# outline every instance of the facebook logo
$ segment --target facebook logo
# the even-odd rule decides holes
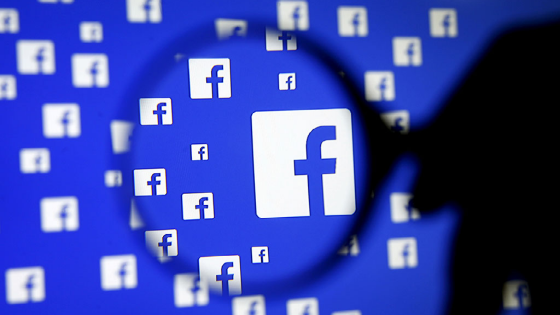
[[[70,104],[44,104],[42,108],[43,130],[43,135],[47,138],[65,138],[63,137],[74,138],[79,137],[81,133],[80,114],[80,108],[78,104],[68,103]]]
[[[357,235],[351,235],[349,239],[346,244],[345,244],[339,249],[338,254],[344,256],[349,256],[347,255],[356,256],[360,253],[360,250],[358,242]]]
[[[18,33],[19,31],[19,15],[17,10],[15,9],[0,9],[0,33]]]
[[[395,238],[389,239],[387,243],[388,249],[388,263],[390,269],[395,269],[414,268],[418,266],[417,248],[417,244],[416,239],[412,237],[406,238]]]
[[[194,160],[207,160],[209,159],[208,152],[208,144],[192,144],[191,147],[191,159]]]
[[[297,39],[295,35],[286,31],[280,31],[270,28],[266,28],[266,51],[283,51],[284,49],[289,50],[297,50]]]
[[[45,148],[31,148],[27,149],[20,149],[20,171],[23,173],[47,173],[51,170],[50,159],[50,151]]]
[[[16,268],[8,269],[5,274],[6,288],[6,300],[8,304],[20,304],[25,303],[40,302],[45,300],[45,275],[43,267],[28,267],[26,268]]]
[[[173,123],[172,116],[172,106],[170,98],[142,98],[139,100],[140,112],[140,121],[141,125],[170,125]]]
[[[395,89],[394,76],[393,72],[389,71],[367,71],[365,74],[365,95],[367,101],[391,101],[395,100]]]
[[[88,43],[98,43],[103,41],[103,28],[101,22],[81,22],[79,27],[80,37],[80,41]]]
[[[146,231],[145,234],[146,245],[148,249],[152,254],[157,257],[167,257],[178,256],[177,229],[170,229],[168,230],[158,230]]]
[[[41,220],[41,227],[42,231],[47,233],[52,232],[75,231],[79,229],[79,219],[78,198],[71,196],[67,197],[62,197],[44,198],[40,200]]]
[[[278,77],[279,83],[279,90],[295,90],[296,88],[296,74],[294,73],[279,73]]]
[[[329,215],[351,215],[356,211],[355,198],[351,113],[348,109],[322,109],[317,110],[277,111],[255,112],[252,116],[252,129],[256,206],[257,215],[261,218],[294,217],[310,216],[311,213]]]
[[[204,306],[209,303],[209,292],[207,283],[200,281],[199,275],[195,273],[186,273],[182,274],[176,274],[174,277],[174,298],[175,306],[179,308],[183,307]]]
[[[55,74],[55,59],[54,42],[47,40],[19,40],[16,45],[17,47],[17,69],[20,74]]]
[[[457,14],[455,9],[444,9],[434,8],[429,10],[430,22],[430,35],[433,37],[457,37],[458,33]]]
[[[521,309],[525,309],[531,307],[531,300],[528,286],[526,281],[520,280],[513,280],[505,282],[503,289],[503,308],[507,310]]]
[[[391,193],[390,197],[391,219],[393,223],[402,223],[407,222],[411,220],[417,220],[421,217],[418,209],[414,208],[413,203],[413,195],[406,193]]]
[[[252,263],[269,263],[269,261],[268,246],[256,246],[251,248],[252,256]]]
[[[72,80],[74,87],[81,88],[106,88],[109,84],[109,78],[108,59],[105,54],[72,54]]]
[[[409,118],[409,112],[406,110],[401,110],[397,111],[387,112],[380,115],[381,119],[390,130],[396,133],[405,134],[409,132],[410,119]]]
[[[119,170],[106,170],[104,178],[106,187],[120,187],[122,184],[122,172]]]
[[[222,40],[231,38],[232,37],[245,37],[247,33],[247,26],[248,24],[246,20],[224,19],[220,18],[215,20],[215,26],[218,39]]]
[[[348,311],[340,311],[334,312],[330,315],[362,315],[361,311],[357,310],[350,310]]]
[[[103,256],[100,260],[101,284],[102,289],[106,291],[126,289],[132,289],[137,287],[137,263],[135,255],[130,254],[130,255]]]
[[[208,219],[214,219],[214,210],[213,193],[186,193],[182,195],[183,220]]]
[[[421,39],[418,37],[393,37],[393,58],[395,66],[422,66],[422,58]]]
[[[364,37],[368,35],[368,31],[367,8],[360,6],[339,6],[337,10],[338,20],[338,32],[340,36],[345,37]]]
[[[113,153],[118,154],[127,153],[130,149],[130,138],[131,138],[134,125],[133,123],[126,121],[116,120],[112,120],[110,123],[111,138],[112,146]]]
[[[127,20],[131,23],[159,23],[162,21],[161,4],[161,0],[127,0]]]
[[[266,310],[265,299],[263,295],[255,295],[249,296],[236,297],[232,299],[232,315],[266,315]]]
[[[73,3],[74,0],[39,0],[40,3],[59,3],[59,2],[64,4],[68,4]]]
[[[277,1],[277,14],[278,30],[300,30],[304,31],[309,29],[309,24],[308,3],[305,1]]]
[[[217,256],[199,257],[199,273],[201,281],[208,283],[210,290],[221,295],[238,295],[242,294],[240,264],[240,259],[238,255],[232,255],[228,256]]]
[[[0,75],[0,100],[13,100],[15,99],[17,95],[16,80],[15,76],[11,75]]]
[[[208,59],[198,59],[190,58],[189,63],[190,97],[194,99],[231,98],[231,93],[230,59],[226,58]]]
[[[133,171],[134,179],[134,186],[135,196],[148,196],[165,195],[167,194],[166,179],[166,171],[163,167],[158,169],[137,169]]]
[[[317,298],[301,298],[299,299],[292,299],[287,301],[287,315],[319,315],[319,306]]]

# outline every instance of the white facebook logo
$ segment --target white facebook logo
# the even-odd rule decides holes
[[[104,179],[106,188],[107,187],[120,187],[122,184],[122,172],[119,170],[108,170],[105,172]]]
[[[429,10],[430,22],[430,35],[433,37],[457,37],[458,33],[457,14],[455,9],[444,9],[434,8]]]
[[[103,28],[101,22],[81,22],[79,27],[80,33],[80,41],[88,43],[98,43],[103,41]]]
[[[407,222],[411,220],[419,220],[420,216],[419,210],[413,207],[413,195],[406,193],[391,193],[390,197],[391,219],[393,223],[400,223]]]
[[[395,91],[394,76],[393,72],[389,71],[367,71],[365,74],[365,85],[366,101],[393,101],[395,98]]]
[[[285,47],[287,51],[288,50],[297,50],[297,39],[295,35],[286,31],[280,31],[270,28],[266,28],[266,51],[283,51]]]
[[[337,10],[338,20],[338,32],[340,36],[345,37],[353,37],[355,36],[364,37],[368,35],[368,29],[367,8],[360,6],[339,6]]]
[[[287,315],[299,315],[303,314],[312,315],[319,315],[319,306],[317,298],[302,298],[300,299],[292,299],[287,301]]]
[[[256,246],[251,248],[252,256],[252,263],[269,263],[269,255],[268,246]]]
[[[418,37],[393,37],[393,58],[395,66],[418,66],[422,65],[422,58],[421,39]]]
[[[208,144],[192,144],[191,147],[191,159],[194,160],[207,160],[209,159],[208,150]]]
[[[344,256],[349,256],[347,255],[356,256],[360,253],[360,250],[358,242],[357,235],[351,235],[347,243],[345,244],[339,249],[338,254]]]
[[[132,23],[159,23],[162,21],[161,4],[161,0],[127,0],[127,20]]]
[[[242,293],[240,264],[240,259],[238,255],[232,255],[228,256],[217,256],[199,257],[199,273],[201,281],[208,283],[210,290],[221,295],[239,295]]]
[[[108,59],[105,54],[72,54],[72,80],[74,87],[81,88],[93,88],[91,87],[106,88],[109,84],[109,76]]]
[[[507,310],[520,309],[525,309],[531,306],[531,298],[529,293],[529,289],[526,281],[520,280],[514,280],[505,282],[503,289],[503,308]]]
[[[131,138],[134,125],[133,123],[126,121],[116,120],[112,120],[110,124],[111,137],[112,147],[113,153],[118,154],[127,153],[130,149],[130,138]]]
[[[166,170],[163,168],[156,169],[137,169],[133,171],[134,179],[134,186],[135,196],[148,196],[165,195],[167,194],[166,177]]]
[[[167,230],[158,230],[146,231],[145,234],[146,245],[148,249],[152,254],[157,257],[165,257],[178,256],[177,229],[169,229]]]
[[[236,297],[232,299],[232,315],[266,315],[266,310],[265,299],[263,295],[256,295],[252,296],[248,296]]]
[[[407,134],[409,131],[410,120],[409,117],[409,112],[406,110],[400,110],[398,111],[394,111],[381,114],[381,119],[392,132],[403,134]]]
[[[305,1],[277,1],[277,17],[278,29],[283,30],[309,30],[309,22],[308,3]]]
[[[186,193],[182,195],[183,220],[208,219],[214,219],[214,210],[213,193]]]
[[[11,100],[15,99],[17,95],[16,80],[15,76],[11,75],[0,75],[0,100]]]
[[[51,232],[74,231],[78,230],[79,226],[79,217],[78,198],[71,196],[67,197],[62,197],[44,198],[40,200],[41,220],[41,227],[42,231],[47,233]]]
[[[55,74],[55,59],[54,42],[47,40],[19,40],[17,43],[17,66],[19,74]]]
[[[222,40],[227,39],[231,37],[245,37],[247,33],[247,26],[248,24],[246,20],[226,19],[220,19],[215,19],[215,26],[218,39]]]
[[[40,302],[45,300],[45,275],[43,267],[28,267],[26,268],[16,268],[8,269],[5,274],[6,280],[6,300],[8,304],[17,304],[35,302]]]
[[[45,148],[32,148],[27,149],[20,149],[20,171],[23,173],[45,173],[49,172],[51,168],[50,161],[50,151]]]
[[[110,290],[131,289],[137,287],[137,263],[135,255],[130,254],[130,255],[103,256],[100,260],[101,284],[102,289],[107,291]]]
[[[42,108],[43,122],[43,133],[46,138],[62,138],[66,137],[73,138],[79,137],[81,133],[80,112],[80,108],[78,104],[68,103],[70,104],[44,104]]]
[[[140,112],[140,121],[141,125],[170,125],[173,123],[172,114],[172,106],[170,98],[142,98],[139,100]]]
[[[17,10],[15,9],[0,9],[0,33],[18,33],[19,31],[19,15]]]
[[[361,311],[357,310],[351,310],[349,311],[340,311],[334,312],[330,315],[362,315]]]
[[[279,86],[279,90],[295,90],[296,88],[296,74],[294,73],[279,73],[278,78]]]
[[[395,269],[414,268],[418,266],[417,246],[416,239],[412,237],[406,238],[397,238],[389,239],[387,243],[388,249],[388,263],[390,269]]]
[[[325,109],[321,110],[277,111],[255,112],[252,116],[252,127],[256,207],[257,215],[261,218],[294,217],[308,216],[312,213],[328,215],[351,215],[356,211],[355,200],[351,112],[348,109]]]
[[[230,59],[226,58],[208,59],[197,59],[191,58],[189,63],[190,97],[194,99],[231,98],[231,93]]]
[[[174,298],[175,306],[179,308],[182,307],[205,306],[209,303],[209,292],[207,283],[200,281],[199,275],[195,273],[186,273],[182,274],[176,274],[174,277]]]

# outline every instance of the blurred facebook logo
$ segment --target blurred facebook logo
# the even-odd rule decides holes
[[[420,213],[418,209],[414,208],[413,201],[413,195],[406,193],[391,193],[390,198],[391,219],[393,223],[402,223],[407,222],[412,220],[416,220],[420,219]]]
[[[199,275],[196,273],[186,273],[182,274],[176,274],[174,277],[174,300],[175,306],[179,308],[183,307],[204,306],[209,303],[209,292],[207,283],[200,281]]]
[[[531,299],[527,282],[522,280],[514,280],[505,282],[503,289],[503,308],[507,310],[521,309],[525,309],[531,307]]]
[[[47,138],[75,138],[81,136],[80,108],[78,104],[71,103],[67,104],[44,104],[42,108],[43,130],[43,135]]]
[[[0,33],[19,33],[19,15],[18,10],[9,8],[0,8]]]
[[[39,0],[40,3],[57,3],[70,4],[74,2],[74,0]]]
[[[107,170],[105,173],[104,180],[106,188],[107,187],[120,187],[122,184],[122,172],[119,170]]]
[[[191,158],[193,161],[196,160],[200,161],[203,160],[207,160],[209,159],[208,150],[208,144],[192,144],[191,147]]]
[[[186,193],[182,195],[183,220],[209,219],[214,219],[214,210],[213,193]]]
[[[269,263],[269,261],[268,246],[256,246],[251,248],[252,256],[252,263]]]
[[[246,20],[228,19],[219,18],[215,20],[215,27],[218,39],[222,40],[231,38],[232,37],[245,37],[247,34],[247,26],[248,24]]]
[[[232,299],[232,315],[266,315],[266,310],[265,299],[263,295],[255,295],[249,296],[236,297]]]
[[[354,36],[364,37],[368,35],[368,31],[367,8],[360,6],[339,6],[337,10],[338,20],[338,32],[340,36],[345,37],[356,37]]]
[[[171,98],[140,98],[139,102],[140,110],[140,121],[141,125],[171,125],[173,122]]]
[[[112,147],[113,153],[118,154],[127,153],[130,149],[130,138],[131,138],[134,125],[133,123],[127,121],[117,120],[112,120],[110,124],[111,137]]]
[[[41,218],[41,227],[42,231],[47,233],[52,232],[75,231],[79,229],[79,218],[78,199],[72,195],[68,197],[60,197],[42,198],[40,202]]]
[[[395,66],[422,66],[422,58],[421,39],[418,37],[393,37],[393,58]]]
[[[350,310],[348,311],[340,311],[334,312],[330,315],[362,315],[361,311],[357,310]]]
[[[297,50],[297,39],[295,35],[286,31],[280,31],[270,28],[266,28],[266,51],[283,51],[284,49],[289,50]]]
[[[319,306],[317,298],[301,298],[299,299],[292,299],[287,301],[287,315],[319,315]]]
[[[231,98],[231,93],[230,59],[226,58],[206,59],[202,59],[190,58],[189,63],[190,97],[194,99]]]
[[[88,43],[98,43],[103,41],[103,28],[101,22],[80,22],[80,41]]]
[[[242,292],[242,285],[240,267],[240,259],[238,255],[232,255],[228,256],[215,256],[199,257],[199,273],[201,281],[208,283],[210,290],[221,295],[240,295]]]
[[[0,100],[14,100],[17,96],[16,80],[15,76],[11,75],[0,75]]]
[[[43,267],[29,267],[25,268],[17,268],[7,269],[5,274],[6,288],[6,300],[8,304],[16,304],[40,302],[45,300],[45,273]]]
[[[100,260],[101,284],[102,289],[108,291],[113,290],[132,289],[137,287],[137,263],[135,255],[130,254],[130,255],[103,256]]]
[[[74,87],[81,88],[106,88],[109,84],[109,76],[108,59],[105,54],[72,54],[72,80]]]
[[[295,90],[296,88],[296,74],[294,73],[279,73],[278,78],[279,86],[279,90]]]
[[[177,229],[169,229],[167,230],[156,230],[146,231],[145,234],[146,245],[149,252],[153,255],[157,257],[167,257],[178,256]]]
[[[365,74],[365,85],[366,101],[393,101],[395,98],[395,89],[394,76],[393,72],[389,71],[367,71]]]
[[[50,151],[46,148],[28,148],[20,150],[20,171],[23,173],[47,173],[51,170],[50,157]]]
[[[418,265],[417,244],[416,239],[412,237],[406,238],[395,238],[389,239],[387,243],[388,249],[388,263],[390,269],[395,269],[416,268]]]
[[[277,111],[255,112],[252,116],[252,127],[256,207],[257,215],[261,218],[293,217],[310,216],[312,212],[318,215],[352,215],[355,211],[355,196],[351,112],[347,109],[323,109],[321,110]]]
[[[349,256],[347,255],[356,256],[360,253],[360,250],[358,242],[357,235],[356,236],[355,234],[350,236],[347,242],[339,249],[338,254],[344,256]]]
[[[161,4],[161,0],[126,0],[127,8],[127,20],[132,23],[160,23],[162,20]]]
[[[133,171],[134,179],[134,188],[135,196],[148,196],[165,195],[167,194],[166,177],[166,170],[163,168],[156,169],[137,169]]]
[[[406,110],[400,110],[398,111],[394,111],[383,113],[381,115],[381,119],[391,131],[401,134],[408,134],[410,126],[409,112]]]
[[[429,10],[430,24],[430,35],[433,37],[458,37],[458,32],[457,13],[455,9],[446,9],[434,8]]]
[[[277,1],[277,21],[279,30],[300,30],[304,31],[309,29],[309,22],[308,3],[305,1]]]
[[[55,58],[54,43],[49,40],[19,40],[17,43],[17,69],[20,74],[55,74]]]

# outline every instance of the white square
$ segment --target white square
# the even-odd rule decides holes
[[[203,219],[214,219],[214,208],[213,195],[210,191],[210,193],[188,193],[182,194],[182,200],[183,220],[190,220],[201,219],[201,214],[203,217]]]
[[[240,264],[240,259],[238,255],[232,255],[228,256],[217,256],[199,257],[199,271],[200,279],[208,284],[211,291],[220,295],[223,295],[223,288],[227,291],[225,295],[239,295],[242,293]]]
[[[393,57],[395,66],[422,66],[422,58],[421,39],[418,37],[393,37]]]
[[[362,315],[361,311],[357,310],[350,310],[348,311],[341,311],[333,312],[332,315]]]
[[[351,235],[349,238],[348,242],[341,247],[338,252],[339,255],[345,256],[352,255],[350,256],[355,256],[359,255],[360,251],[357,235]]]
[[[191,159],[194,160],[207,160],[209,159],[208,148],[208,144],[192,144],[191,147]]]
[[[130,139],[132,135],[134,124],[130,122],[126,121],[116,120],[112,120],[110,124],[111,137],[112,147],[113,153],[118,154],[127,153],[130,149]]]
[[[190,95],[192,99],[231,98],[231,85],[230,62],[230,58],[216,58],[214,59],[190,58],[189,63]]]
[[[179,308],[183,307],[204,306],[209,303],[209,292],[207,283],[200,281],[198,273],[185,273],[183,274],[176,274],[174,277],[174,300],[175,306]]]
[[[287,315],[299,315],[303,314],[312,315],[319,315],[319,309],[318,300],[315,298],[301,298],[299,299],[292,299],[287,301]]]
[[[232,315],[247,315],[249,314],[254,315],[266,315],[266,310],[265,299],[263,295],[254,295],[252,296],[246,296],[236,297],[232,299]]]
[[[119,170],[107,170],[104,175],[105,185],[107,187],[120,187],[122,184],[122,172]]]
[[[107,55],[103,54],[72,54],[72,80],[74,87],[81,88],[90,88],[94,87],[101,88],[106,88],[109,84],[109,68]]]
[[[356,211],[355,198],[351,111],[347,109],[324,109],[320,110],[270,111],[252,113],[252,133],[256,205],[257,217],[262,218],[291,217],[309,216],[311,212],[327,215],[351,215]],[[315,181],[317,174],[311,174],[313,187],[310,195],[309,176],[305,171],[306,163],[315,164],[320,163],[329,168],[329,172],[324,172],[319,180]],[[307,139],[312,138],[312,152],[307,152]],[[317,136],[309,137],[312,132]]]
[[[100,260],[101,284],[102,289],[106,291],[113,290],[128,289],[137,288],[137,263],[135,255],[130,254],[128,255],[102,256]]]
[[[127,0],[127,20],[131,23],[159,23],[162,21],[161,4],[161,0]]]
[[[44,104],[42,108],[43,134],[46,138],[65,138],[63,137],[74,138],[81,136],[80,108],[79,105],[74,103],[69,103],[67,104]]]
[[[103,25],[99,22],[81,22],[79,27],[80,33],[80,41],[88,43],[98,43],[103,41]]]
[[[411,220],[418,220],[420,217],[420,212],[415,207],[414,209],[412,204],[413,196],[412,194],[404,193],[391,193],[390,197],[391,219],[393,223],[402,223],[407,222]]]
[[[14,100],[17,96],[16,78],[12,75],[0,75],[0,100]]]
[[[503,308],[507,310],[521,309],[525,309],[531,306],[531,299],[527,282],[522,280],[514,280],[505,282],[503,289]]]
[[[177,229],[169,229],[167,230],[154,230],[145,232],[145,237],[147,249],[156,257],[167,257],[178,256]]]
[[[393,72],[389,71],[367,71],[365,74],[365,95],[367,101],[391,101],[395,100],[395,91],[394,76]]]
[[[72,195],[68,197],[60,197],[42,198],[40,202],[41,218],[41,227],[42,231],[47,233],[51,232],[74,231],[79,230],[79,212],[78,199]]]
[[[19,14],[16,9],[8,8],[0,8],[0,33],[19,33]]]
[[[279,90],[295,90],[296,88],[296,74],[294,73],[279,73],[278,78],[279,86]]]
[[[172,106],[170,98],[140,98],[139,102],[140,110],[140,121],[141,125],[170,125],[173,123],[172,116]]]
[[[35,302],[40,302],[45,300],[45,273],[42,267],[36,266],[38,267],[17,268],[7,269],[5,274],[6,280],[6,300],[8,304],[17,304]]]
[[[430,22],[430,35],[433,37],[458,37],[458,32],[457,13],[455,9],[432,8],[429,12]]]
[[[309,29],[309,22],[308,3],[305,1],[277,1],[277,21],[279,30],[299,30],[304,31]]]
[[[167,194],[166,177],[166,170],[163,168],[159,168],[155,169],[137,169],[133,171],[135,196],[146,196],[165,195]]]
[[[387,112],[380,115],[382,120],[390,130],[396,133],[404,134],[408,134],[410,126],[410,122],[409,113],[407,110],[401,110],[397,111]]]
[[[222,40],[227,39],[231,37],[246,37],[248,24],[246,20],[228,19],[219,18],[215,20],[215,26],[218,39]]]
[[[395,269],[414,268],[418,266],[417,245],[416,239],[412,237],[406,238],[395,238],[389,239],[387,243],[388,249],[388,263],[390,269]]]
[[[283,51],[285,47],[287,50],[297,50],[297,37],[293,34],[289,32],[285,31],[280,31],[270,28],[266,28],[265,34],[266,40],[266,51]]]
[[[268,246],[256,246],[251,248],[252,256],[252,263],[269,263],[269,255]]]
[[[18,40],[16,45],[17,47],[17,66],[19,74],[55,74],[55,58],[54,43],[49,40]]]
[[[47,173],[51,170],[50,159],[50,151],[45,148],[32,148],[27,149],[20,149],[20,171],[23,173]]]
[[[337,10],[338,22],[338,32],[340,36],[345,37],[352,37],[356,36],[360,37],[364,37],[368,35],[368,26],[367,9],[362,6],[339,6]]]

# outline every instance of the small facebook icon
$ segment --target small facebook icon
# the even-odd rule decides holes
[[[165,195],[167,194],[166,177],[166,171],[163,167],[158,169],[137,169],[133,171],[134,179],[134,186],[135,196],[148,196]]]
[[[107,55],[103,54],[72,54],[72,80],[74,87],[81,88],[94,88],[92,87],[104,88],[109,85],[109,72]]]
[[[269,263],[269,261],[268,246],[256,246],[251,248],[252,256],[252,263]]]
[[[319,315],[319,304],[317,298],[301,298],[299,299],[292,299],[287,301],[287,315]]]
[[[218,39],[222,40],[231,38],[232,37],[245,37],[247,33],[247,26],[248,24],[246,20],[224,19],[220,18],[215,20],[215,26]]]
[[[6,300],[8,304],[20,304],[25,303],[40,302],[45,300],[45,273],[43,267],[28,267],[26,268],[17,268],[7,269],[5,274],[6,288]]]
[[[409,112],[406,110],[401,110],[397,111],[387,112],[380,115],[382,120],[390,130],[396,133],[405,134],[409,132],[410,119],[409,118]]]
[[[137,288],[137,264],[135,255],[130,254],[127,255],[103,256],[100,260],[101,284],[102,289],[107,291],[114,290]]]
[[[230,59],[226,58],[208,59],[202,59],[190,58],[189,63],[190,97],[194,99],[231,98],[231,93]]]
[[[278,77],[279,83],[279,90],[295,90],[296,88],[296,74],[294,73],[279,73]]]
[[[395,269],[414,268],[418,266],[417,248],[417,244],[416,239],[412,237],[406,238],[397,238],[389,239],[387,243],[388,249],[388,263],[390,269]]]
[[[191,159],[194,160],[207,160],[209,159],[208,152],[208,144],[192,144],[191,147]]]
[[[308,3],[305,1],[277,1],[277,14],[278,30],[309,30],[309,24]]]
[[[364,37],[368,35],[368,31],[367,8],[360,6],[339,6],[337,10],[338,20],[338,32],[340,36],[345,37],[353,37],[355,36]]]
[[[263,295],[255,295],[249,296],[236,297],[232,299],[232,315],[266,315],[266,310],[265,299]]]
[[[49,40],[19,40],[16,45],[17,47],[17,66],[19,74],[55,74],[55,58],[54,43]]]
[[[98,43],[103,41],[103,28],[101,22],[80,22],[80,38],[82,42],[91,43]]]
[[[391,101],[395,100],[395,91],[394,76],[393,72],[389,71],[367,71],[365,74],[365,85],[366,101]]]
[[[132,135],[134,124],[131,122],[119,120],[112,120],[110,124],[111,137],[112,147],[113,153],[120,154],[128,152],[130,148],[130,139]]]
[[[78,199],[75,197],[72,196],[68,197],[62,197],[44,198],[40,200],[41,218],[41,227],[42,231],[47,233],[52,232],[75,231],[79,229],[79,220]]]
[[[43,133],[46,138],[74,138],[79,137],[81,133],[80,114],[80,108],[78,104],[68,103],[70,104],[44,104],[42,108],[43,128]]]
[[[358,242],[357,235],[351,235],[349,239],[346,244],[345,244],[339,249],[338,254],[344,256],[349,256],[347,255],[356,256],[360,253],[360,250]]]
[[[154,256],[159,257],[167,257],[178,256],[177,229],[169,229],[167,230],[158,230],[146,231],[145,234],[146,245],[148,249]]]
[[[286,31],[280,31],[270,28],[266,28],[266,51],[283,51],[285,47],[287,51],[288,50],[297,50],[297,39],[295,35]]]
[[[119,170],[107,170],[105,173],[104,177],[105,181],[105,186],[108,187],[120,187],[122,184],[122,172]]]
[[[402,223],[407,222],[412,220],[416,220],[420,219],[420,214],[418,209],[414,208],[413,203],[413,195],[406,193],[391,193],[390,197],[391,219],[393,223]]]
[[[50,151],[46,148],[30,148],[26,149],[20,149],[20,171],[23,173],[47,173],[51,170],[50,159]]]
[[[228,256],[217,256],[199,257],[199,273],[201,281],[208,283],[210,290],[221,295],[240,295],[242,292],[241,283],[240,260],[239,255],[232,255]]]
[[[4,9],[0,8],[0,33],[19,33],[19,12],[15,9]]]
[[[430,22],[430,33],[432,37],[457,37],[458,33],[457,20],[457,13],[455,9],[444,9],[434,8],[429,10]]]
[[[176,274],[174,277],[174,298],[175,306],[179,308],[182,307],[205,306],[209,303],[209,295],[208,284],[200,280],[199,275],[195,273],[186,273],[182,274]]]
[[[422,56],[421,41],[419,37],[393,37],[393,58],[395,66],[422,66]]]
[[[520,309],[525,309],[531,307],[531,299],[527,282],[522,280],[514,280],[505,282],[503,289],[503,308],[507,310]]]
[[[127,20],[131,23],[160,23],[162,19],[161,6],[161,0],[126,0],[127,8]]]
[[[361,311],[357,310],[351,310],[349,311],[340,311],[334,312],[330,315],[362,315]]]
[[[208,219],[214,219],[214,210],[213,193],[186,193],[182,195],[183,220]]]
[[[173,123],[172,114],[172,106],[170,98],[142,98],[139,100],[140,112],[140,121],[141,125],[170,125]]]
[[[16,80],[15,76],[11,75],[0,75],[0,100],[13,100],[15,99],[17,95]]]

